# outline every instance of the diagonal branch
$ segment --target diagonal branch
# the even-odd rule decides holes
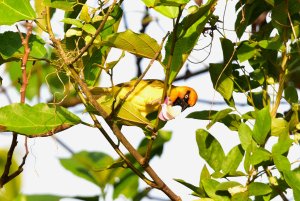
[[[149,185],[162,191],[172,200],[179,201],[182,199],[178,196],[165,184],[151,167],[149,164],[143,165],[143,161],[144,159],[138,152],[130,143],[121,132],[117,125],[116,125],[95,99],[89,90],[85,82],[81,78],[74,68],[73,64],[69,60],[61,45],[60,41],[55,38],[51,25],[50,21],[49,8],[47,8],[46,20],[47,24],[48,31],[50,38],[58,52],[58,53],[63,60],[63,67],[66,72],[70,74],[73,79],[79,86],[81,90],[85,96],[85,100],[95,108],[104,119],[110,127],[118,139],[125,147],[135,159],[148,174],[153,180]],[[97,127],[101,132],[102,134],[106,136],[107,132],[103,129],[101,125],[97,123]],[[109,10],[112,10],[117,1],[113,1],[115,2],[110,6]],[[102,31],[99,26],[97,30]],[[118,151],[117,153],[122,157]],[[102,20],[105,22],[107,20]],[[133,168],[132,169],[134,172]]]

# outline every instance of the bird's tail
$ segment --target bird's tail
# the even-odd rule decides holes
[[[95,87],[91,89],[90,88],[90,92],[93,94],[94,98],[98,99],[99,98],[103,96],[106,96],[113,95],[113,91],[112,88],[108,87]]]

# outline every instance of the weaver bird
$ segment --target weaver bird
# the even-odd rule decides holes
[[[91,89],[91,92],[97,100],[97,101],[109,115],[112,111],[112,106],[114,105],[116,109],[115,113],[117,118],[116,120],[122,125],[136,125],[142,127],[151,124],[150,121],[157,117],[160,106],[162,105],[161,115],[159,114],[160,118],[165,121],[173,118],[172,115],[175,116],[171,108],[175,106],[180,106],[180,113],[189,107],[194,106],[197,101],[198,96],[194,89],[186,86],[171,86],[170,94],[164,103],[161,103],[164,87],[164,82],[160,80],[141,80],[135,88],[134,86],[137,80],[133,80],[128,82],[123,83],[110,87],[105,88],[101,87],[95,87]],[[125,100],[123,99],[133,88],[134,89]]]

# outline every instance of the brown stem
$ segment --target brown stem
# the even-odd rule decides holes
[[[20,174],[23,170],[23,166],[25,165],[26,159],[29,153],[27,143],[27,136],[25,139],[25,144],[24,142],[25,149],[25,153],[23,157],[22,162],[16,171],[10,174],[10,170],[11,168],[14,151],[16,147],[18,142],[17,137],[18,139],[18,135],[17,133],[13,133],[12,144],[11,142],[10,148],[7,154],[7,157],[5,167],[3,173],[0,178],[0,188]],[[22,85],[20,90],[20,94],[21,96],[20,101],[21,103],[25,103],[26,93],[26,89],[28,84],[28,80],[26,70],[26,66],[29,56],[30,50],[29,43],[29,39],[32,33],[32,22],[30,22],[30,23],[26,21],[26,27],[27,31],[25,39],[24,37],[18,28],[17,26],[17,28],[19,32],[22,43],[24,47],[24,53],[22,59],[21,65],[22,77]]]
[[[71,64],[75,63],[78,59],[82,57],[82,56],[91,46],[96,38],[102,30],[104,27],[107,20],[114,8],[117,2],[117,0],[114,0],[112,4],[109,8],[103,19],[101,23],[97,29],[95,33],[92,37],[90,41],[81,49],[79,53],[70,63]]]
[[[285,195],[282,191],[278,186],[274,185],[271,183],[271,187],[276,190],[278,194],[279,194],[283,201],[288,201],[287,197]],[[264,167],[264,169],[266,173],[268,178],[272,177],[272,174],[270,170],[266,167]]]
[[[47,19],[46,19],[48,31],[50,38],[58,52],[58,53],[63,60],[63,67],[72,77],[76,83],[80,86],[80,90],[83,92],[88,103],[92,105],[97,111],[105,120],[111,128],[114,133],[117,137],[120,142],[124,145],[137,162],[141,165],[143,161],[143,158],[131,144],[127,140],[116,125],[111,120],[108,115],[99,104],[95,99],[89,90],[86,84],[80,77],[74,68],[72,64],[74,60],[70,62],[67,57],[66,53],[65,53],[59,40],[55,38],[50,22],[49,8],[45,10],[47,10]],[[180,200],[182,199],[169,189],[169,188],[158,176],[151,167],[147,164],[146,166],[142,166],[144,169],[154,181],[155,186],[152,186],[159,189],[165,193],[171,200]],[[97,128],[106,136],[107,134],[100,124],[96,124]],[[115,0],[113,4],[109,10],[113,10],[113,5],[117,2]],[[96,118],[91,115],[95,123],[97,123]],[[109,137],[107,140],[112,144]],[[103,29],[98,28],[99,32]],[[112,148],[116,148],[115,144]],[[134,165],[130,161],[129,165],[130,164]],[[119,152],[116,153],[120,154]],[[134,166],[130,167],[133,168]]]

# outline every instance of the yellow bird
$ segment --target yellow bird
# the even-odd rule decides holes
[[[152,80],[141,80],[138,84],[122,104],[116,112],[118,119],[117,119],[121,124],[128,125],[136,125],[142,127],[151,124],[149,120],[153,120],[149,116],[154,113],[156,118],[158,110],[161,105],[161,99],[163,94],[164,86],[164,82],[160,80]],[[128,82],[127,82],[116,85],[113,87],[95,87],[91,89],[92,94],[93,94],[101,106],[105,109],[107,113],[111,113],[113,104],[117,109],[117,105],[120,104],[120,100],[123,100],[129,91],[132,90],[137,80],[133,80]],[[189,107],[194,106],[197,101],[198,97],[196,91],[192,88],[185,86],[173,86],[172,84],[168,100],[169,100],[167,104],[171,106],[180,106],[182,111]]]

